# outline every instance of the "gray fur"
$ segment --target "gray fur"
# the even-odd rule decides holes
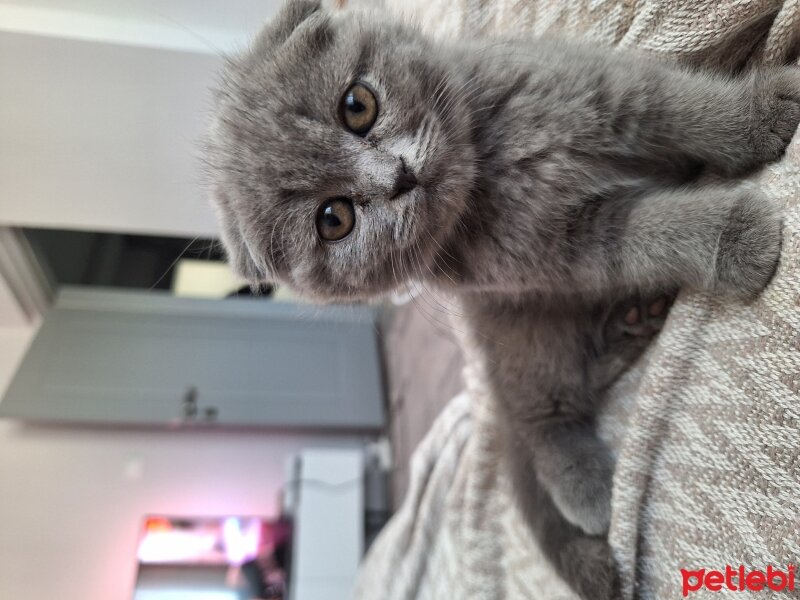
[[[549,559],[584,598],[598,600],[618,597],[613,559],[603,537],[609,525],[612,459],[593,431],[596,407],[607,385],[640,353],[650,335],[618,335],[620,307],[687,286],[751,299],[768,283],[777,263],[780,240],[779,215],[757,190],[730,183],[699,185],[694,180],[702,168],[732,177],[780,157],[800,120],[800,77],[794,69],[772,68],[730,78],[667,64],[647,56],[551,40],[506,40],[437,44],[414,29],[368,14],[329,14],[315,2],[294,0],[267,26],[249,51],[231,59],[220,81],[214,122],[208,144],[208,164],[227,249],[238,270],[251,280],[280,280],[308,297],[330,301],[367,299],[417,280],[458,297],[472,341],[488,368],[487,377],[507,429],[508,457],[523,510]],[[339,120],[338,105],[346,89],[359,80],[376,90],[380,109],[376,124],[364,139],[346,131]],[[314,218],[322,201],[343,195],[354,200],[356,229],[340,242],[326,243],[318,237]],[[404,163],[420,183],[408,193],[395,194],[397,176]]]

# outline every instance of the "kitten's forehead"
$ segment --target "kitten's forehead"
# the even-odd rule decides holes
[[[342,92],[354,78],[371,76],[373,84],[382,92],[384,84],[391,85],[393,80],[400,86],[409,82],[403,80],[412,77],[418,82],[424,82],[434,77],[424,42],[410,31],[393,23],[384,21],[369,13],[354,13],[332,14],[319,10],[311,13],[288,34],[270,27],[266,28],[257,42],[234,62],[237,84],[246,90],[253,85],[260,86],[262,92],[273,93],[276,100],[297,101],[288,92],[303,97],[305,102],[330,102],[331,93]]]
[[[235,126],[246,123],[255,131],[260,139],[275,142],[274,152],[283,146],[290,149],[302,138],[314,143],[323,151],[329,142],[329,127],[338,121],[338,101],[369,58],[360,39],[348,24],[333,22],[331,18],[314,14],[283,42],[277,45],[259,41],[247,52],[232,61],[222,83],[222,99]],[[267,31],[267,37],[276,34]]]

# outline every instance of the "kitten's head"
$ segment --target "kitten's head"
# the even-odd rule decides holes
[[[416,30],[383,21],[373,14],[330,13],[314,1],[290,0],[247,52],[229,61],[221,80],[207,154],[215,204],[219,208],[225,245],[236,269],[249,280],[277,280],[310,297],[323,300],[342,300],[369,297],[392,289],[426,270],[463,214],[474,175],[474,153],[470,141],[469,113],[463,101],[464,81],[453,74],[446,58]]]

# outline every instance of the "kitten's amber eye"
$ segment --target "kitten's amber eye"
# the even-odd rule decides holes
[[[377,100],[372,90],[362,83],[355,83],[346,92],[341,103],[341,117],[345,126],[352,132],[363,137],[373,127],[378,115],[378,105]]]
[[[326,241],[337,241],[343,239],[353,230],[355,223],[355,213],[352,201],[347,198],[334,198],[324,203],[320,208],[317,214],[317,219],[316,223],[318,232],[321,238]]]

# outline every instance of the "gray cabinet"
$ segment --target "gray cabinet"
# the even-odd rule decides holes
[[[0,405],[1,417],[33,420],[155,424],[212,423],[219,425],[370,429],[383,427],[384,408],[374,311],[368,308],[307,306],[275,303],[259,299],[190,300],[152,292],[115,292],[66,287],[51,309]]]

